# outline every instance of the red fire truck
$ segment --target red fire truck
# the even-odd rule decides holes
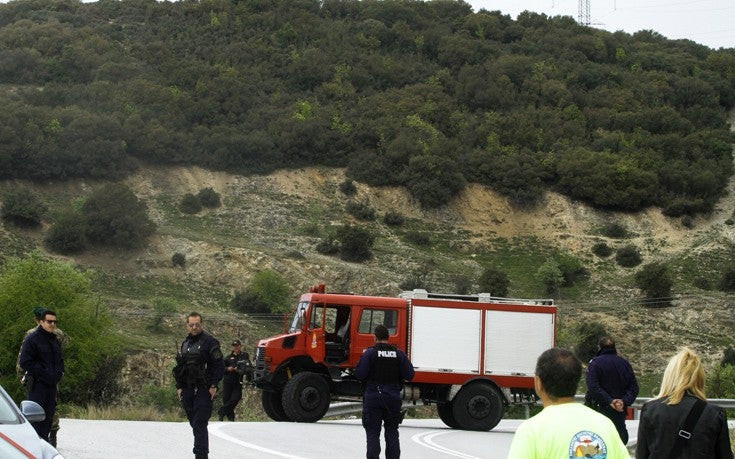
[[[255,355],[254,384],[262,390],[262,405],[268,416],[276,421],[314,422],[323,418],[332,400],[357,401],[362,395],[361,383],[353,377],[353,371],[365,349],[374,344],[374,327],[385,324],[390,334],[389,341],[407,353],[415,368],[415,377],[403,390],[404,400],[437,405],[438,414],[447,426],[467,430],[490,430],[500,421],[505,407],[511,404],[532,402],[535,396],[533,378],[536,359],[541,352],[555,345],[556,308],[551,300],[497,298],[486,294],[470,295],[436,294],[420,290],[404,292],[395,298],[326,293],[324,285],[320,284],[301,296],[290,325],[285,333],[259,341]]]

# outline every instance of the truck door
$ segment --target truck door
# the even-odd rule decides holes
[[[307,354],[311,356],[314,362],[323,362],[325,357],[325,343],[326,339],[325,322],[326,324],[325,315],[326,309],[324,303],[313,303],[311,307],[307,329],[307,335],[306,350]]]
[[[389,332],[389,343],[393,344],[405,351],[405,343],[401,341],[399,334],[400,327],[398,323],[399,321],[399,310],[368,307],[364,307],[360,312],[360,317],[357,332],[353,340],[353,345],[351,348],[351,356],[358,360],[364,351],[375,344],[374,330],[377,325],[383,325],[387,327]]]

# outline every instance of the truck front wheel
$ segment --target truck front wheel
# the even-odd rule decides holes
[[[261,396],[261,401],[263,409],[267,416],[277,422],[283,422],[290,421],[284,410],[282,403],[282,393],[278,392],[262,391]]]
[[[462,388],[452,402],[452,413],[459,428],[464,430],[487,431],[492,429],[498,424],[502,417],[504,406],[501,396],[495,388],[487,384],[475,383]]]
[[[282,399],[282,403],[285,413],[292,421],[299,422],[315,422],[322,418],[329,407],[330,401],[330,393],[329,386],[326,380],[318,374],[311,372],[302,372],[293,376],[286,384],[283,391]]]

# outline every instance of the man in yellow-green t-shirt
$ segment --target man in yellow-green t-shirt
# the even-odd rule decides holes
[[[510,459],[560,459],[564,458],[623,459],[630,459],[630,455],[623,444],[613,423],[605,416],[579,403],[573,401],[582,372],[582,364],[573,353],[565,349],[553,348],[542,353],[537,362],[535,373],[535,389],[545,407],[540,413],[520,425],[513,439],[508,457]]]

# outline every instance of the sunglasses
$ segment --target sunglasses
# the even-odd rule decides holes
[[[43,321],[49,324],[57,324],[58,322],[58,320],[45,320]]]
[[[201,328],[202,324],[200,323],[187,323],[187,326],[190,328]]]

